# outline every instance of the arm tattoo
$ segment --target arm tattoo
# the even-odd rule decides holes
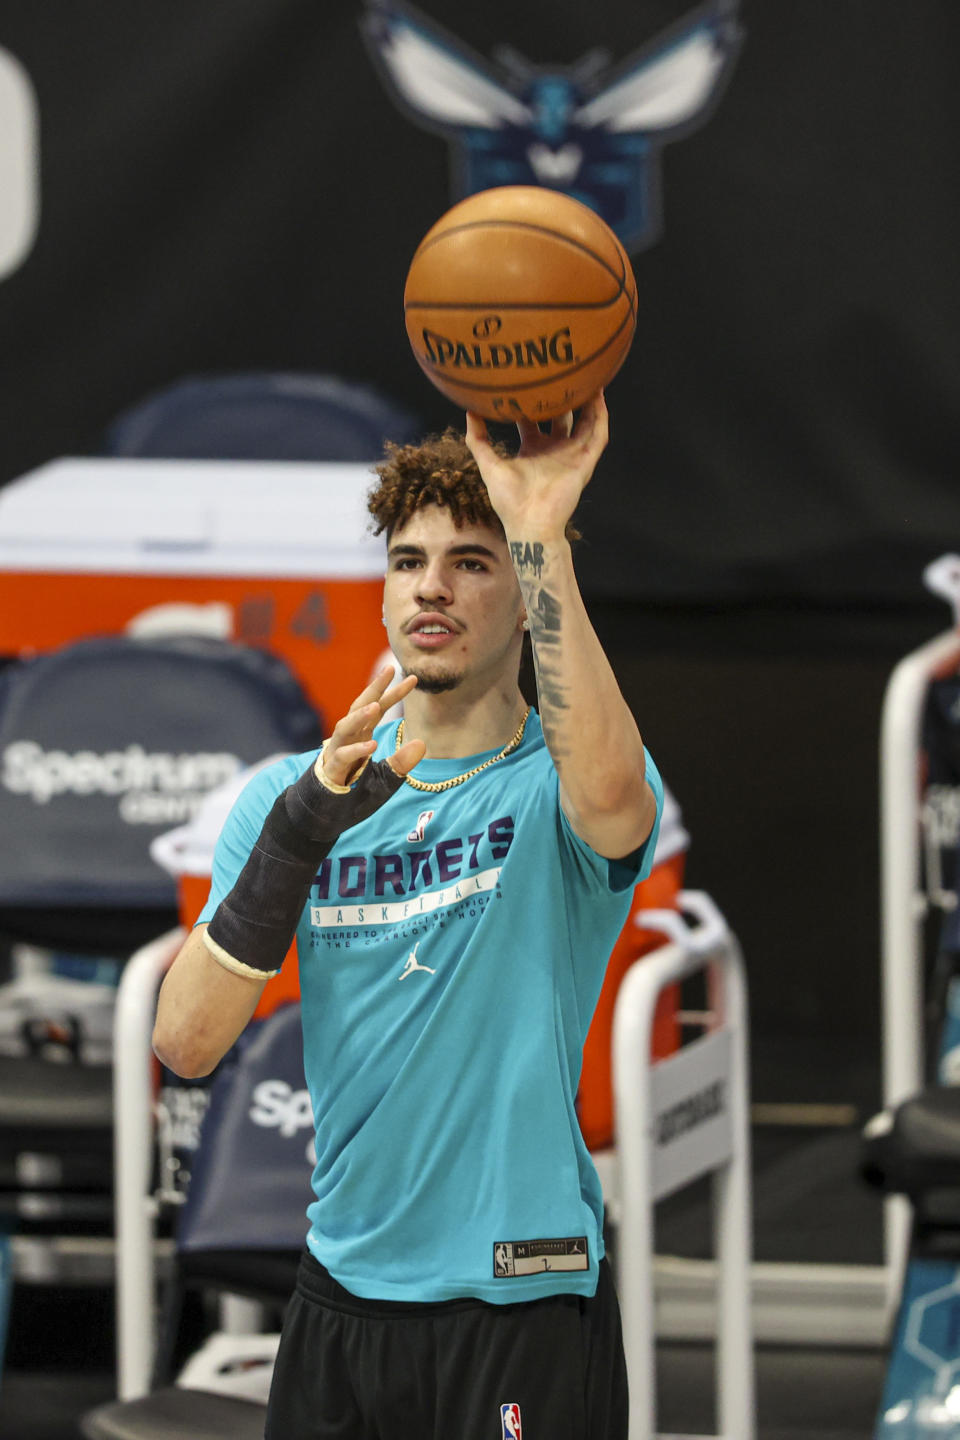
[[[562,639],[562,604],[541,581],[545,561],[543,544],[539,541],[511,541],[510,553],[520,584],[527,610],[539,700],[540,716],[546,742],[556,762],[567,752],[559,713],[569,708],[566,685],[562,673],[560,650]]]
[[[533,573],[539,580],[541,575],[544,561],[543,550],[543,544],[539,542],[510,542],[510,549],[511,559],[522,583],[525,574]]]

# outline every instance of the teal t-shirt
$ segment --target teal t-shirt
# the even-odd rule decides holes
[[[574,1109],[583,1047],[611,951],[628,914],[634,885],[650,871],[658,829],[628,862],[606,861],[575,835],[560,808],[558,779],[535,711],[516,752],[446,792],[420,792],[405,784],[374,816],[343,834],[318,872],[297,931],[306,1075],[317,1130],[307,1246],[339,1283],[358,1296],[424,1302],[471,1296],[495,1303],[524,1301],[559,1292],[594,1293],[602,1250],[602,1193]],[[316,760],[316,752],[284,758],[254,776],[233,808],[218,842],[205,921],[232,887],[276,796]],[[432,782],[459,775],[489,756],[421,761],[415,776]],[[397,725],[378,727],[376,759],[393,753]],[[662,807],[662,781],[648,754],[648,779]]]

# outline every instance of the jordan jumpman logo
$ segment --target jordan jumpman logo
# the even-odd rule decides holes
[[[434,974],[435,970],[420,964],[416,958],[416,953],[420,942],[417,942],[407,958],[404,970],[398,978],[400,980],[406,978],[415,971],[424,971],[427,973]]]

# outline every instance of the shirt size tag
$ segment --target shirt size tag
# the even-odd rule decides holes
[[[547,1272],[586,1271],[589,1267],[587,1240],[585,1236],[507,1242],[495,1242],[493,1249],[493,1272],[495,1278],[507,1278]]]

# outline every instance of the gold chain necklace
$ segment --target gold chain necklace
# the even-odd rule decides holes
[[[514,736],[502,750],[479,765],[458,776],[439,782],[428,782],[417,779],[409,774],[405,776],[406,783],[416,790],[434,793],[442,792],[457,786],[506,757],[518,748],[522,741],[532,707],[528,707]],[[403,742],[404,722],[401,718],[398,726],[396,748],[399,749]]]

